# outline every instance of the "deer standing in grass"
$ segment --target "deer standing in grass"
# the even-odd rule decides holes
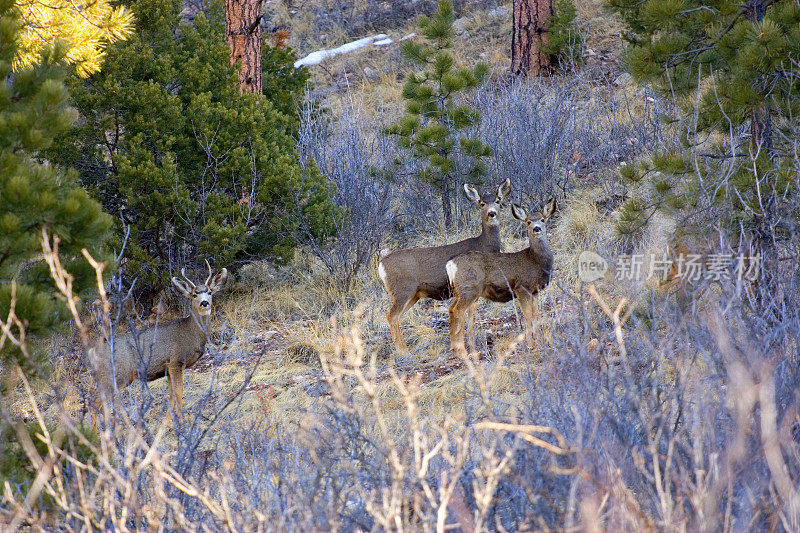
[[[204,354],[212,308],[212,297],[226,282],[229,272],[224,268],[215,275],[208,264],[209,274],[204,284],[197,285],[186,277],[183,268],[181,272],[184,279],[173,277],[172,282],[179,292],[192,302],[189,316],[138,331],[130,332],[115,339],[112,346],[106,338],[99,338],[86,352],[101,389],[108,394],[113,393],[115,382],[118,389],[126,387],[139,378],[140,372],[148,382],[168,375],[172,403],[178,414],[183,410],[183,371],[194,364]]]
[[[406,353],[408,349],[399,326],[400,317],[407,311],[421,298],[446,299],[450,297],[450,286],[445,268],[446,262],[461,254],[473,250],[492,252],[501,252],[501,244],[499,230],[499,213],[503,200],[510,194],[511,184],[507,178],[497,189],[495,193],[490,192],[480,195],[474,187],[468,184],[464,185],[465,194],[480,210],[482,225],[482,231],[480,235],[452,244],[426,248],[411,248],[399,250],[383,257],[378,266],[378,273],[386,288],[392,301],[388,316],[392,339],[397,350]]]
[[[496,302],[507,302],[517,297],[524,318],[526,338],[530,344],[532,337],[532,326],[538,310],[535,296],[549,284],[553,263],[553,254],[547,243],[546,232],[546,222],[556,210],[556,201],[553,197],[546,205],[539,217],[529,216],[523,208],[512,204],[512,215],[527,225],[529,244],[527,249],[514,253],[468,252],[449,261],[446,265],[447,274],[453,290],[454,298],[449,308],[451,349],[458,355],[466,356],[464,323],[471,320],[476,301],[480,297]]]

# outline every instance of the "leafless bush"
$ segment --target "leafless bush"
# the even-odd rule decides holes
[[[660,112],[655,101],[641,93],[639,102],[629,102],[623,92],[590,85],[579,75],[551,80],[516,82],[504,80],[486,85],[474,95],[473,103],[480,112],[481,120],[478,130],[479,138],[493,149],[494,155],[488,163],[489,175],[499,180],[510,178],[516,190],[521,191],[525,202],[538,201],[553,194],[568,195],[574,190],[578,178],[597,182],[603,173],[624,161],[630,161],[645,149],[654,149],[670,139],[659,119]],[[608,194],[621,192],[621,187],[606,183]],[[587,98],[587,91],[592,91],[592,98]]]
[[[584,294],[561,293],[564,315],[541,346],[543,358],[536,364],[514,344],[496,358],[455,360],[464,370],[459,405],[435,420],[423,398],[427,373],[397,365],[378,365],[377,349],[365,341],[357,324],[339,329],[334,352],[322,353],[321,395],[299,418],[284,423],[268,417],[244,427],[226,421],[226,408],[235,409],[237,395],[214,402],[214,386],[181,423],[154,423],[137,414],[156,407],[148,395],[130,395],[105,411],[101,432],[94,437],[62,403],[58,383],[51,384],[53,399],[47,414],[27,381],[24,397],[34,415],[34,435],[15,431],[34,474],[29,483],[5,486],[0,515],[5,525],[67,530],[100,528],[194,530],[200,523],[208,530],[288,529],[401,530],[441,531],[457,526],[466,530],[575,529],[640,530],[706,530],[773,529],[795,531],[800,525],[797,486],[800,475],[799,345],[800,321],[795,256],[774,277],[779,288],[741,279],[682,287],[683,298],[655,297],[647,303],[615,301],[593,286]],[[512,365],[518,377],[510,388],[492,386],[497,374]],[[1,420],[8,427],[20,427],[4,401]],[[354,310],[357,321],[365,308]]]
[[[394,195],[391,184],[379,176],[377,170],[387,165],[396,154],[396,147],[380,133],[379,125],[369,123],[358,108],[348,108],[342,116],[334,122],[329,117],[315,112],[310,104],[304,107],[297,147],[304,165],[312,159],[336,188],[335,201],[342,211],[336,222],[336,239],[332,242],[322,242],[309,231],[307,233],[311,251],[324,265],[329,274],[332,285],[344,293],[348,292],[364,273],[363,269],[376,255],[382,239],[393,222],[391,208]]]
[[[317,0],[304,4],[303,8],[312,15],[313,26],[318,34],[332,31],[343,30],[351,37],[363,37],[365,32],[405,27],[409,21],[424,13],[429,15],[436,11],[437,0],[415,0],[397,1],[375,0]],[[456,13],[467,12],[470,8],[479,7],[487,9],[502,3],[498,1],[457,0],[453,2]]]
[[[469,98],[480,112],[482,121],[474,133],[494,150],[488,162],[487,183],[494,184],[510,178],[515,196],[525,203],[535,203],[552,193],[567,197],[581,179],[600,183],[620,161],[631,161],[646,148],[651,149],[670,141],[659,120],[660,110],[643,95],[638,105],[645,108],[643,113],[633,113],[632,105],[614,91],[600,91],[590,100],[583,93],[585,85],[579,77],[554,82],[490,83]],[[309,236],[312,251],[324,264],[337,288],[346,292],[352,287],[391,228],[392,247],[414,244],[419,237],[429,235],[431,228],[440,229],[440,216],[432,187],[419,182],[415,176],[416,169],[407,154],[381,133],[394,117],[367,116],[356,107],[346,108],[338,119],[315,112],[309,104],[304,108],[298,145],[303,161],[313,158],[325,174],[337,187],[336,201],[345,212],[337,221],[338,239],[327,245]],[[473,209],[460,209],[465,204],[459,195],[455,211],[458,228],[466,227]],[[623,186],[614,178],[602,181],[608,195],[624,192]]]
[[[504,351],[444,361],[434,369],[404,362],[379,363],[380,343],[371,344],[358,326],[366,306],[356,307],[352,325],[342,318],[333,350],[323,351],[314,400],[289,421],[267,416],[233,424],[231,417],[249,380],[224,397],[215,379],[182,420],[173,422],[148,389],[128,388],[103,407],[99,434],[84,427],[85,412],[68,406],[62,383],[46,382],[42,395],[22,376],[22,395],[30,420],[21,420],[4,394],[0,399],[0,436],[12,435],[3,456],[22,458],[27,476],[3,480],[0,519],[3,529],[27,527],[49,530],[412,530],[584,530],[797,531],[800,527],[800,303],[798,237],[790,219],[777,212],[766,232],[785,236],[774,241],[777,261],[761,265],[758,277],[679,284],[669,295],[612,295],[619,287],[590,286],[576,294],[553,287],[551,322],[530,353],[514,342]],[[403,205],[414,180],[403,177],[392,193],[369,169],[391,161],[397,153],[358,112],[334,124],[306,119],[299,144],[304,158],[314,157],[329,177],[341,185],[339,201],[351,213],[358,209],[383,231],[395,222],[388,213],[423,207]],[[561,107],[555,100],[532,114],[552,124],[551,147],[575,148],[555,131],[560,123],[602,161],[621,146],[606,133],[602,142],[588,138],[600,132],[557,121]],[[551,131],[512,116],[530,107],[528,88],[511,88],[520,107],[491,107],[492,95],[478,95],[502,135]],[[344,240],[316,252],[334,264],[359,257],[361,228],[352,217],[341,221]],[[705,244],[718,251],[750,254],[758,248],[740,249],[749,238],[733,239],[716,220],[724,211],[707,211]],[[437,414],[428,396],[432,373],[440,368],[459,373],[455,397]],[[14,317],[0,317],[0,342],[22,343],[25,326]],[[540,187],[559,188],[559,181],[531,170],[520,188],[533,196]],[[79,319],[66,276],[57,284]],[[797,203],[796,189],[785,191],[785,201]],[[514,166],[497,164],[500,172],[523,171]],[[554,157],[550,164],[556,173],[563,162]],[[112,320],[105,301],[100,314]],[[371,255],[380,238],[367,244]]]

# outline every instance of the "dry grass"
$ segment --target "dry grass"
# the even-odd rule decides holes
[[[387,28],[377,28],[355,37],[342,27],[333,27],[321,34],[313,29],[307,15],[303,17],[302,10],[293,16],[285,14],[277,16],[275,24],[290,26],[292,34],[292,44],[301,56],[315,50],[335,47],[357,38],[380,32],[387,33],[395,42],[391,45],[379,47],[370,46],[355,52],[334,57],[310,69],[315,86],[325,95],[326,101],[334,111],[355,93],[368,112],[374,110],[391,116],[401,110],[402,100],[399,96],[399,89],[403,75],[409,67],[399,52],[400,39],[416,31],[415,20],[406,20],[404,25]],[[510,66],[511,12],[512,2],[503,2],[510,16],[501,19],[486,15],[493,5],[483,10],[478,3],[459,15],[459,26],[464,28],[457,34],[453,55],[458,66],[471,66],[477,61],[486,62],[494,73],[505,73]],[[616,65],[622,50],[621,34],[624,27],[618,17],[607,11],[604,0],[585,0],[576,2],[578,15],[576,23],[586,31],[587,59],[590,67],[605,63]],[[615,74],[620,68],[612,65],[610,71]]]
[[[618,15],[611,13],[607,6],[607,0],[574,0],[578,17],[576,22],[587,30],[586,37],[586,45],[597,53],[606,54],[611,58],[617,58],[622,50],[622,41],[620,37],[625,28],[623,23]]]
[[[662,509],[679,504],[690,511],[681,491],[691,490],[691,500],[717,506],[727,486],[727,478],[712,474],[707,488],[694,488],[678,466],[688,459],[692,473],[705,464],[709,472],[736,472],[736,447],[714,458],[719,444],[713,420],[703,421],[705,406],[724,410],[740,401],[752,403],[735,408],[738,438],[759,433],[752,431],[753,390],[762,395],[761,404],[774,409],[768,395],[776,383],[768,372],[756,383],[747,369],[727,387],[710,388],[704,384],[721,376],[711,358],[714,344],[697,325],[687,343],[674,333],[684,325],[667,321],[668,336],[624,321],[609,310],[619,305],[615,284],[588,294],[569,290],[572,280],[562,266],[554,281],[568,291],[547,291],[534,347],[522,348],[512,305],[482,305],[476,316],[478,330],[493,330],[493,348],[483,351],[484,360],[452,358],[447,350],[445,309],[419,304],[408,318],[406,332],[419,351],[403,358],[392,353],[384,319],[386,303],[374,277],[351,296],[363,304],[313,303],[320,273],[314,261],[301,254],[287,268],[251,265],[220,299],[214,328],[219,334],[210,354],[186,373],[186,416],[174,431],[166,429],[166,380],[155,381],[144,391],[138,383],[122,392],[113,427],[101,433],[93,455],[103,462],[98,466],[76,463],[83,477],[70,476],[68,468],[55,469],[42,490],[57,497],[54,511],[40,512],[15,503],[7,488],[3,517],[49,528],[49,516],[65,517],[77,523],[107,519],[121,525],[129,512],[140,522],[172,529],[191,529],[199,518],[235,530],[288,520],[297,502],[327,502],[303,523],[303,528],[325,527],[326,511],[348,520],[347,510],[355,508],[372,520],[422,528],[414,519],[449,527],[480,522],[489,505],[513,524],[528,523],[511,512],[520,505],[548,524],[602,525],[611,529],[640,529],[686,522]],[[569,261],[581,247],[607,247],[617,238],[605,224],[614,219],[588,197],[577,197],[564,205],[550,237],[559,261]],[[33,397],[25,390],[18,397],[39,426],[83,416],[75,402]],[[729,334],[712,314],[711,332],[730,359],[725,365],[743,365],[740,348],[724,347],[747,342],[745,333]],[[663,245],[674,226],[665,221],[636,244],[642,251]],[[319,494],[319,480],[342,477],[351,492],[343,499]],[[58,462],[79,457],[73,447],[63,452],[59,435],[41,437]],[[700,446],[703,451],[676,458],[656,452],[674,440],[682,447]],[[494,484],[502,479],[505,486],[525,487],[526,500],[518,504]],[[515,250],[523,243],[510,220],[504,225],[506,248]],[[476,480],[450,495],[429,487],[465,479]],[[88,383],[67,365],[55,369],[57,379]],[[149,399],[155,400],[142,425],[136,421],[137,409]],[[382,492],[363,487],[362,474],[382,481]],[[749,441],[758,454],[774,454],[767,439],[761,444]],[[719,525],[719,520],[699,512],[692,522]],[[674,409],[691,412],[691,423],[676,422]],[[778,426],[767,412],[761,426],[774,433]],[[287,505],[269,491],[286,485]],[[606,428],[604,416],[613,416],[621,434]],[[584,510],[577,516],[563,510],[578,501]],[[793,501],[791,486],[779,487],[784,501]],[[575,329],[583,316],[589,317],[588,333]],[[142,506],[117,494],[132,494],[148,503]],[[777,464],[761,468],[780,472],[782,459],[768,458]],[[549,495],[558,506],[541,505],[541,495]],[[645,455],[658,458],[654,466],[636,459]],[[671,480],[666,486],[654,481],[654,472]],[[96,496],[79,500],[77,487]],[[192,431],[209,432],[209,437],[194,439]],[[430,456],[432,472],[418,459]],[[415,519],[402,514],[413,505]],[[474,233],[465,230],[450,241]],[[30,411],[37,404],[44,416]],[[115,504],[125,512],[107,510]]]
[[[249,382],[232,420],[243,427],[268,413],[277,420],[294,421],[325,391],[320,388],[321,375],[319,357],[333,357],[340,332],[354,325],[351,302],[367,302],[358,321],[366,343],[380,354],[382,365],[391,365],[396,358],[385,321],[388,301],[373,268],[368,281],[348,295],[332,294],[319,265],[313,258],[300,254],[288,268],[276,269],[265,263],[255,263],[245,270],[221,302],[216,324],[224,326],[226,343],[214,351],[227,355],[218,359],[215,367],[202,361],[187,373],[187,404],[202,400],[214,379],[218,403],[237,391],[248,377]],[[578,295],[577,258],[582,250],[600,250],[608,254],[621,246],[621,238],[615,232],[615,212],[603,213],[589,193],[570,199],[561,209],[549,236],[557,264],[552,285],[542,294],[538,344],[518,360],[509,361],[508,367],[494,376],[493,392],[512,391],[520,372],[528,371],[546,356],[552,329],[576,319],[574,308],[563,309],[564,300],[559,291],[565,288]],[[420,302],[403,317],[403,330],[413,354],[396,362],[404,372],[423,374],[421,398],[432,418],[440,422],[447,413],[457,412],[466,393],[467,374],[464,368],[452,368],[447,332],[447,302]],[[491,353],[504,353],[521,332],[519,311],[515,304],[480,303],[476,313],[476,333],[479,345],[486,349],[487,335],[493,346]],[[653,225],[636,247],[641,254],[664,250],[674,226],[665,222]],[[521,224],[506,219],[501,227],[505,251],[522,250],[527,244]],[[464,229],[446,239],[434,233],[425,235],[413,245],[434,246],[472,236],[476,230]],[[610,294],[631,295],[631,286],[613,280],[613,268],[602,288]],[[150,386],[157,401],[165,401],[166,387],[162,381]],[[402,400],[386,398],[385,409],[402,410]],[[381,386],[391,391],[388,382]]]
[[[217,299],[210,353],[185,373],[186,417],[174,432],[165,429],[168,408],[166,379],[131,386],[121,393],[115,428],[101,432],[103,466],[72,464],[103,489],[82,503],[60,499],[55,513],[12,505],[7,487],[0,520],[23,515],[31,527],[49,527],[53,516],[82,517],[98,528],[127,526],[116,504],[152,528],[192,529],[192,517],[203,517],[212,529],[335,529],[366,529],[364,516],[388,530],[398,523],[413,529],[488,523],[487,510],[509,517],[518,506],[523,514],[511,527],[621,530],[762,528],[748,502],[774,524],[797,525],[796,495],[790,485],[770,482],[768,471],[782,472],[781,461],[796,459],[791,412],[777,428],[769,388],[782,385],[770,365],[781,366],[780,379],[797,367],[791,340],[778,357],[775,338],[756,345],[748,329],[758,317],[730,305],[738,314],[723,321],[709,301],[727,297],[721,289],[698,303],[693,321],[648,309],[661,323],[655,328],[610,313],[624,298],[623,312],[652,303],[659,287],[644,282],[633,284],[613,279],[614,259],[619,253],[662,254],[674,238],[675,222],[659,214],[635,241],[616,233],[617,204],[607,204],[608,182],[617,176],[614,163],[582,176],[548,231],[556,267],[551,284],[542,294],[534,346],[523,346],[517,305],[482,302],[475,313],[477,342],[482,358],[457,359],[449,351],[447,303],[421,302],[403,317],[403,329],[412,354],[395,354],[386,323],[387,298],[372,266],[348,294],[334,290],[320,261],[300,250],[288,266],[251,263]],[[315,82],[335,120],[347,107],[365,109],[364,119],[395,117],[401,110],[400,85],[405,68],[396,44],[339,57],[311,69]],[[52,378],[63,397],[54,398],[49,383],[38,385],[34,396],[19,385],[7,404],[16,418],[35,420],[38,406],[46,423],[85,418],[91,378],[74,358],[62,354],[76,352],[75,338],[50,347],[57,356]],[[460,64],[486,60],[497,73],[506,69],[511,20],[497,21],[477,7],[468,12],[454,52]],[[293,43],[302,53],[339,45],[355,38],[341,25],[316,33],[310,13],[326,0],[312,0],[301,7],[282,2],[271,4],[273,24],[290,26]],[[620,52],[620,21],[604,12],[603,0],[576,1],[580,22],[588,29],[587,45],[611,65]],[[586,84],[577,114],[589,112],[610,93],[627,104],[612,110],[620,124],[652,111],[642,89],[629,83],[620,87]],[[446,237],[436,221],[428,219],[411,243],[390,234],[383,244],[390,246],[434,246],[470,237],[478,232],[475,218]],[[594,250],[610,261],[610,272],[591,296],[577,277],[577,257],[584,250]],[[523,227],[504,211],[501,234],[506,252],[527,247]],[[734,498],[728,484],[741,484],[748,495],[735,511],[754,522],[737,522],[720,502]],[[776,439],[759,441],[761,432],[779,431],[786,454],[774,450]],[[411,20],[387,30],[395,40],[415,29]],[[137,409],[153,400],[141,426],[136,426]],[[343,480],[346,488],[317,492],[319,486]],[[210,436],[193,440],[190,421]],[[50,451],[61,460],[71,456],[49,442]],[[434,457],[427,472],[414,457]],[[446,489],[456,479],[464,486],[448,496]],[[121,495],[140,495],[146,506]],[[692,452],[672,455],[672,446]],[[754,452],[745,462],[737,452]],[[758,411],[762,427],[753,426]]]
[[[385,116],[396,116],[403,109],[400,94],[403,77],[410,67],[400,54],[400,41],[402,37],[416,32],[415,19],[405,20],[400,25],[389,28],[377,28],[354,37],[343,28],[335,28],[322,34],[311,30],[308,20],[298,14],[288,22],[293,36],[290,44],[295,47],[300,57],[312,51],[335,47],[355,39],[382,32],[388,34],[394,41],[392,45],[378,47],[372,46],[326,60],[320,65],[310,67],[313,82],[321,94],[325,95],[326,103],[334,112],[356,95],[368,113],[379,113]],[[487,9],[482,9],[478,2],[461,15],[465,31],[460,31],[456,38],[453,54],[457,66],[471,66],[477,61],[486,62],[494,72],[502,72],[508,69],[510,61],[509,56],[511,28],[510,16],[502,19],[486,16]],[[504,2],[510,8],[511,2]]]

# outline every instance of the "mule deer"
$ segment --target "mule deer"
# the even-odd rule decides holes
[[[118,389],[128,386],[141,375],[148,381],[153,381],[168,374],[172,403],[179,415],[183,407],[183,371],[194,364],[204,353],[212,307],[212,297],[227,280],[228,273],[225,267],[215,275],[207,261],[209,274],[204,284],[197,285],[186,277],[182,268],[183,280],[172,276],[172,283],[192,304],[189,316],[138,331],[130,332],[116,338],[112,347],[107,339],[99,338],[87,351],[89,362],[95,373],[102,392],[109,394],[114,391],[114,383]]]
[[[547,243],[546,232],[546,222],[556,210],[556,201],[553,197],[545,206],[540,217],[528,216],[523,208],[512,204],[512,215],[527,225],[528,230],[529,248],[515,253],[467,252],[446,263],[446,271],[455,295],[449,309],[451,349],[459,355],[466,356],[464,321],[471,321],[475,304],[479,296],[494,302],[507,302],[517,297],[525,322],[525,333],[529,343],[532,339],[531,328],[538,308],[534,298],[549,282],[553,263],[553,255]]]
[[[468,251],[475,250],[491,252],[500,252],[501,246],[499,231],[499,213],[502,202],[509,194],[511,187],[510,180],[506,179],[497,189],[495,193],[490,192],[480,195],[474,187],[468,184],[464,185],[465,196],[480,209],[482,224],[481,235],[448,245],[424,248],[409,248],[396,251],[383,257],[378,266],[378,272],[392,300],[392,304],[388,314],[391,335],[396,349],[401,352],[407,352],[408,348],[399,326],[400,317],[414,305],[419,299],[424,297],[442,300],[450,298],[450,288],[445,267],[446,263],[453,258]]]

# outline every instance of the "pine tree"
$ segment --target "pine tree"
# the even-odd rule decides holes
[[[18,47],[14,62],[15,70],[42,62],[43,54],[47,55],[57,40],[66,48],[64,59],[68,64],[74,65],[78,74],[84,77],[100,70],[105,48],[108,44],[122,40],[129,36],[133,27],[133,19],[130,10],[123,6],[116,6],[113,0],[16,0],[15,5],[23,24],[22,30],[18,35]]]
[[[551,64],[556,64],[563,69],[573,68],[581,63],[583,59],[584,43],[583,29],[576,23],[577,11],[572,0],[554,0],[553,7],[553,14],[548,25],[547,40],[543,45],[543,51],[551,57]]]
[[[726,117],[737,123],[750,122],[753,142],[768,149],[778,140],[773,128],[780,128],[789,112],[797,110],[800,93],[795,78],[800,51],[800,7],[794,0],[751,0],[747,2],[717,1],[710,2],[663,0],[649,0],[633,3],[622,0],[611,0],[632,30],[625,35],[629,45],[626,55],[626,65],[636,80],[655,84],[665,94],[675,95],[688,112],[695,104],[695,93],[700,90],[699,131],[715,130],[727,134],[729,127]]]
[[[46,227],[61,238],[60,254],[63,264],[75,277],[74,288],[80,294],[95,287],[94,272],[81,255],[81,249],[85,247],[96,257],[103,258],[102,249],[111,229],[112,220],[76,181],[76,176],[42,160],[41,153],[52,144],[54,136],[71,126],[76,114],[67,107],[68,95],[63,83],[64,69],[59,65],[64,49],[41,50],[39,64],[23,67],[12,73],[12,63],[17,55],[21,24],[10,0],[0,0],[0,73],[3,79],[0,94],[0,281],[0,317],[5,323],[13,302],[15,313],[23,324],[28,339],[41,338],[56,329],[66,318],[66,305],[55,298],[55,289],[46,264],[42,259],[42,229]],[[27,371],[40,362],[23,360],[19,349],[6,342],[0,350],[3,365],[19,362]],[[34,353],[29,343],[28,352]]]
[[[629,44],[625,56],[626,67],[636,80],[650,84],[668,98],[675,98],[684,119],[685,151],[657,154],[648,160],[625,168],[623,175],[633,182],[647,185],[649,201],[637,197],[627,204],[621,220],[621,230],[628,232],[641,227],[651,209],[663,207],[680,211],[699,206],[698,176],[705,180],[705,190],[717,190],[713,205],[731,211],[724,222],[733,235],[743,229],[754,236],[763,250],[782,238],[775,233],[778,219],[791,207],[782,204],[793,184],[793,146],[800,103],[799,65],[800,57],[800,6],[793,0],[750,0],[746,2],[677,0],[647,0],[640,2],[611,0],[611,4],[623,17],[631,30],[625,35]],[[691,149],[704,142],[703,155]],[[711,183],[715,176],[725,176],[723,183]]]
[[[138,296],[150,296],[168,284],[170,272],[182,266],[201,267],[205,258],[232,271],[249,261],[270,256],[285,258],[296,247],[300,215],[311,220],[312,230],[323,236],[331,232],[336,209],[331,200],[332,186],[313,165],[300,168],[293,137],[298,125],[296,110],[309,74],[302,69],[287,71],[294,59],[292,53],[263,46],[264,96],[240,93],[238,68],[229,64],[229,50],[224,33],[224,13],[220,2],[211,3],[206,13],[197,15],[191,25],[180,24],[180,0],[138,0],[129,4],[137,19],[137,32],[130,40],[110,47],[103,71],[84,82],[76,79],[72,90],[76,107],[84,119],[82,127],[60,141],[51,157],[79,167],[82,180],[110,213],[118,217],[117,229],[120,239],[130,227],[125,263],[127,276],[137,277]]]
[[[461,132],[479,123],[480,113],[462,101],[461,94],[480,85],[488,73],[488,65],[479,62],[472,68],[456,68],[451,51],[455,34],[453,6],[451,0],[439,0],[437,12],[431,17],[421,16],[419,20],[419,32],[428,41],[423,45],[410,40],[404,41],[402,48],[403,55],[421,70],[408,75],[403,90],[403,96],[406,101],[406,113],[399,121],[388,128],[386,133],[398,135],[401,147],[410,148],[417,159],[425,161],[427,165],[419,174],[420,180],[434,185],[441,195],[445,226],[449,230],[452,224],[451,201],[459,180],[479,181],[485,170],[482,159],[492,154],[490,148],[477,139],[467,137]],[[465,156],[469,163],[465,165],[460,162],[460,156]]]

